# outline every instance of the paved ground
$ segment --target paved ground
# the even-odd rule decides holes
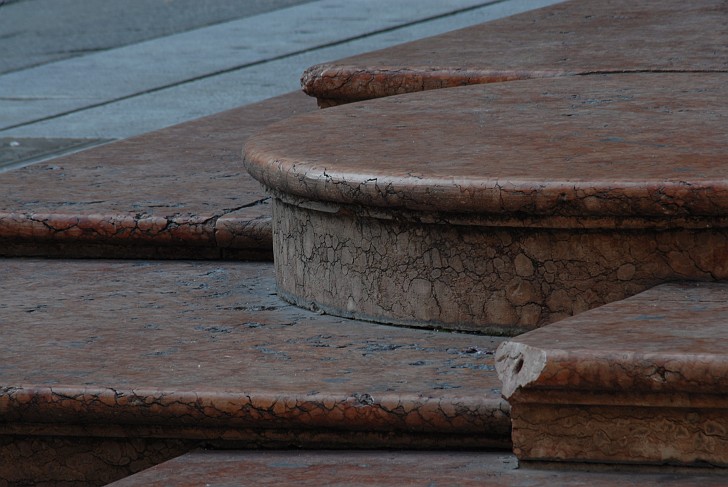
[[[354,2],[343,0],[230,0],[223,2],[201,2],[193,0],[130,0],[123,2],[103,2],[99,0],[12,0],[0,5],[0,40],[4,49],[0,61],[0,171],[105,141],[128,137],[298,89],[300,75],[307,66],[444,32],[550,4],[557,0],[399,0],[370,0]]]
[[[101,0],[14,0],[6,3],[0,14],[0,30],[2,34],[3,54],[0,58],[0,74],[73,57],[81,56],[208,26],[222,22],[244,18],[298,4],[308,3],[312,0],[238,0],[216,1],[182,0],[125,0],[121,2],[108,2]]]

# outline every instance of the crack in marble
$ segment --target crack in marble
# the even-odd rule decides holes
[[[671,279],[715,280],[728,278],[728,263],[720,249],[728,245],[728,231],[721,228],[651,231],[619,231],[459,227],[381,220],[344,212],[337,214],[313,211],[276,200],[274,205],[275,249],[281,295],[296,304],[309,307],[314,303],[328,312],[383,322],[432,326],[438,325],[463,329],[512,333],[559,320],[606,303],[619,300]]]

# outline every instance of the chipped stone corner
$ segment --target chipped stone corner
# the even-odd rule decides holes
[[[514,341],[508,341],[501,344],[498,348],[495,355],[495,364],[498,376],[502,383],[502,394],[507,400],[519,389],[527,386],[537,381],[545,367],[547,358],[546,351]]]

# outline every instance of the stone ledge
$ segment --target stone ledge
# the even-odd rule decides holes
[[[423,90],[524,79],[606,73],[658,71],[667,72],[728,72],[728,48],[726,44],[728,11],[720,0],[685,2],[680,0],[620,1],[579,0],[564,3],[432,37],[332,62],[312,66],[302,75],[302,86],[309,95],[317,97],[320,105],[326,106]]]
[[[725,135],[722,129],[728,117],[723,101],[728,94],[728,74],[630,74],[535,80],[466,87],[392,97],[306,114],[273,124],[247,140],[244,163],[253,176],[274,191],[319,202],[441,214],[473,214],[495,218],[518,217],[561,217],[574,228],[597,228],[621,226],[620,222],[633,216],[644,221],[636,228],[650,228],[655,221],[677,218],[676,226],[691,225],[683,219],[702,217],[724,218],[728,203],[728,182],[723,171]]]
[[[728,465],[728,400],[725,395],[728,373],[728,357],[724,345],[728,332],[724,325],[728,317],[728,284],[720,283],[664,284],[628,299],[602,307],[515,338],[499,347],[496,360],[504,394],[512,404],[514,450],[520,458],[526,460]]]
[[[270,213],[266,197],[258,184],[240,168],[240,149],[248,136],[268,124],[294,114],[315,109],[315,104],[300,92],[286,95],[71,155],[0,174],[0,256],[102,257],[125,258],[240,258],[269,260],[271,256]]]

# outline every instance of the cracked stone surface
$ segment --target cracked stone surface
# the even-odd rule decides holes
[[[274,249],[280,295],[300,305],[341,315],[383,322],[515,334],[640,292],[657,284],[678,279],[711,281],[728,278],[728,190],[726,145],[728,74],[658,74],[650,73],[530,80],[410,94],[348,105],[301,116],[270,126],[247,141],[245,167],[274,194]]]
[[[515,338],[501,345],[496,356],[498,372],[503,382],[503,393],[512,405],[514,451],[521,460],[539,460],[706,465],[728,466],[728,403],[725,392],[728,387],[728,356],[725,345],[728,335],[728,283],[686,283],[662,285],[620,302],[610,304]]]
[[[307,452],[295,451],[258,452],[242,451],[195,451],[113,484],[113,487],[150,486],[195,486],[203,484],[217,487],[290,485],[305,486],[334,485],[461,486],[526,487],[554,485],[572,487],[588,485],[596,487],[619,486],[644,487],[671,485],[694,486],[725,486],[726,478],[706,469],[690,473],[633,469],[571,470],[555,467],[539,469],[519,464],[514,456],[505,452],[450,452],[320,451]]]
[[[22,438],[46,445],[48,463],[65,456],[53,447],[56,438],[137,438],[141,441],[180,440],[226,447],[331,447],[378,448],[510,448],[509,405],[502,399],[492,355],[502,338],[427,331],[360,323],[301,310],[276,297],[272,263],[9,259],[2,261],[0,320],[4,359],[0,365],[0,438]],[[5,458],[24,459],[13,442],[0,443],[0,473],[9,468]]]
[[[267,197],[259,186],[240,166],[240,150],[248,135],[268,124],[294,114],[316,109],[314,102],[301,93],[292,93],[254,104],[38,164],[0,174],[0,256],[118,257],[131,258],[240,258],[271,259],[270,212]]]
[[[728,72],[728,7],[723,0],[704,0],[689,2],[678,0],[621,0],[605,2],[600,0],[574,0],[448,33],[328,63],[312,66],[302,75],[302,86],[307,93],[318,98],[319,104],[324,107],[348,102],[425,90],[475,84],[548,77],[630,72]]]

